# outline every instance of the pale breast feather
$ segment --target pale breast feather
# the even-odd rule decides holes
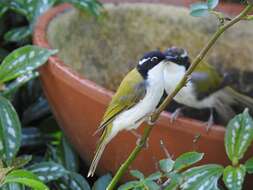
[[[118,114],[125,110],[129,109],[141,100],[145,96],[146,90],[146,84],[142,77],[136,69],[133,69],[132,71],[128,73],[121,83],[117,91],[113,97],[105,113],[102,121],[100,125],[98,130],[99,130],[105,127],[113,121]]]

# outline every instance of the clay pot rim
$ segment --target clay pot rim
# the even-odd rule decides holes
[[[57,55],[49,57],[48,63],[42,67],[47,67],[47,69],[54,74],[61,75],[61,80],[71,85],[73,89],[74,89],[85,95],[90,95],[84,91],[88,88],[92,89],[96,89],[97,93],[100,98],[95,101],[103,102],[107,100],[113,96],[113,92],[99,85],[94,82],[87,79],[62,61]],[[176,120],[184,124],[184,127],[178,126],[174,129],[184,133],[189,133],[195,135],[197,134],[203,136],[201,137],[206,137],[220,141],[224,140],[225,127],[217,125],[212,126],[208,133],[205,127],[205,123],[201,121],[194,119],[183,117],[181,117]],[[61,13],[62,13],[72,8],[72,6],[66,3],[57,6],[49,10],[39,18],[35,27],[33,37],[33,43],[41,47],[52,49],[49,44],[47,40],[47,28],[51,20]],[[161,123],[170,122],[171,113],[167,112],[163,112],[158,119],[157,124]],[[42,70],[39,70],[40,74],[44,75],[43,74]],[[170,125],[167,126],[170,127]]]

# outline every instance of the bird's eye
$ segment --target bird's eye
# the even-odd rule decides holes
[[[157,57],[153,57],[152,56],[151,61],[155,61],[159,59]]]

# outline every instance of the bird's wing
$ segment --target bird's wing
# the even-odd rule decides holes
[[[134,69],[129,73],[128,73],[121,83],[117,91],[113,97],[103,117],[103,119],[98,129],[98,131],[99,131],[104,128],[113,121],[116,116],[123,111],[128,109],[130,108],[140,101],[145,95],[146,91],[145,82],[143,78],[136,69]]]
[[[198,65],[198,66],[191,76],[191,81],[196,89],[197,97],[198,99],[202,99],[206,97],[216,91],[223,87],[222,84],[223,79],[222,78],[220,74],[218,73],[214,67],[203,61]]]

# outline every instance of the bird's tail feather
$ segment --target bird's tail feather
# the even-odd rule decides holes
[[[238,102],[242,104],[244,105],[242,106],[248,107],[252,112],[253,110],[253,98],[250,97],[242,94],[236,91],[232,88],[230,87],[226,87],[225,89],[227,93],[229,93],[230,96],[231,94],[233,98]]]
[[[97,167],[99,161],[105,148],[108,143],[108,138],[105,136],[107,136],[106,131],[107,130],[105,130],[102,135],[99,141],[96,151],[95,155],[90,166],[89,171],[87,175],[87,177],[92,177],[94,174]]]
[[[235,114],[235,113],[232,108],[231,108],[229,104],[224,103],[223,99],[221,99],[217,98],[215,104],[215,109],[218,113],[218,114],[221,118],[223,122],[227,123]]]

